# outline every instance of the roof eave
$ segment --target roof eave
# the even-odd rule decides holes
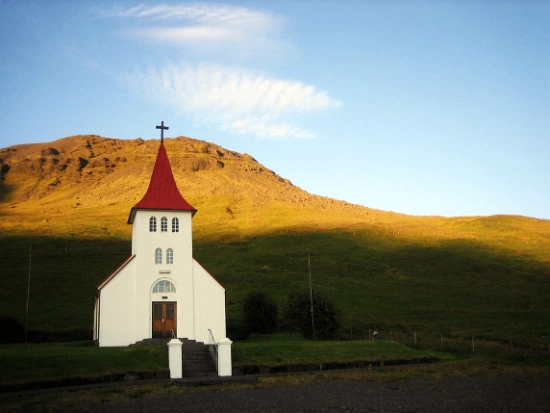
[[[130,214],[127,223],[129,224],[133,224],[135,217],[136,214],[138,210],[145,211],[168,211],[185,212],[189,212],[194,216],[198,210],[196,209],[182,210],[184,209],[173,209],[165,208],[167,209],[149,208],[139,208],[133,207],[130,212]]]
[[[128,258],[112,273],[97,287],[96,292],[97,293],[115,277],[136,255],[134,254]]]

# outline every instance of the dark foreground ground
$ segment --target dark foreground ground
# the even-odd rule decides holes
[[[318,380],[305,384],[266,388],[247,388],[216,390],[201,389],[170,396],[155,398],[149,397],[105,403],[90,406],[82,411],[107,413],[112,412],[197,412],[206,413],[223,412],[236,413],[259,412],[279,413],[316,412],[423,412],[427,413],[468,412],[550,412],[550,379],[526,379],[510,377],[492,378],[453,378],[436,381],[425,379],[413,379],[388,383],[375,383],[368,381],[346,381]]]

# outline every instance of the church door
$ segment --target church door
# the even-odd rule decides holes
[[[152,307],[153,319],[152,338],[172,338],[172,329],[177,337],[176,324],[176,311],[177,303],[173,302],[152,302]]]

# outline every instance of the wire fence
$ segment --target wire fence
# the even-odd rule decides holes
[[[500,339],[490,338],[479,335],[454,335],[440,332],[438,333],[417,331],[387,330],[381,330],[374,328],[367,331],[353,331],[353,328],[346,336],[347,339],[356,340],[381,340],[396,341],[413,348],[445,351],[462,354],[468,354],[479,353],[486,354],[490,353],[521,354],[519,353],[531,354],[536,353],[541,355],[550,357],[550,338],[542,337],[538,339],[528,338],[514,338]]]

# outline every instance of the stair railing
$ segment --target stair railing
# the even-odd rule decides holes
[[[171,329],[172,335],[172,339],[177,338],[175,333],[174,329]]]
[[[217,372],[218,368],[218,347],[213,333],[211,329],[208,329],[209,333],[209,343],[208,347],[211,355],[215,363],[216,369]]]

